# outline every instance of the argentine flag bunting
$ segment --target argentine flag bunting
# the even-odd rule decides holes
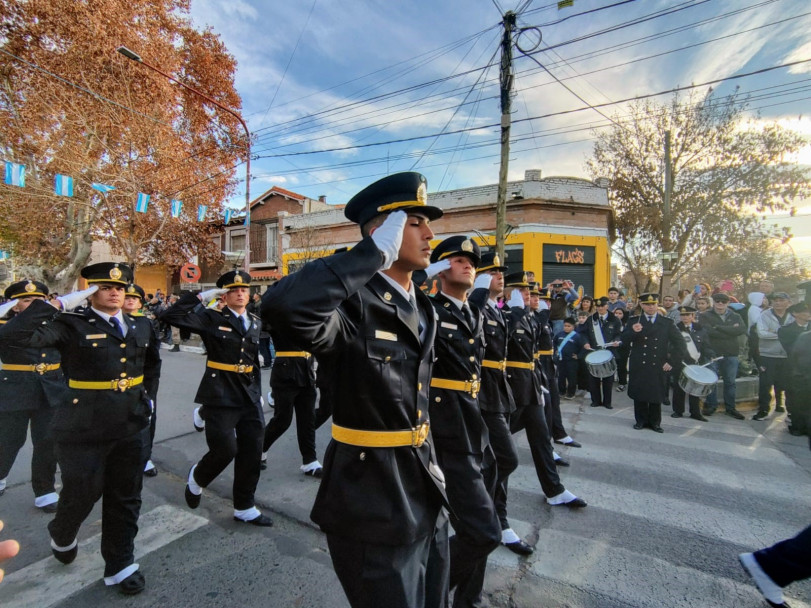
[[[198,205],[197,221],[200,222],[204,221],[207,210],[207,206],[205,205]]]
[[[146,213],[150,198],[150,195],[142,193],[138,193],[136,205],[135,210],[141,213]]]
[[[98,183],[91,183],[91,187],[100,193],[105,194],[110,191],[115,190],[114,186]]]
[[[178,218],[180,215],[182,207],[182,201],[173,199],[171,201],[171,216],[174,218]]]
[[[246,227],[250,225],[250,217],[248,213],[246,213],[243,224]]]
[[[232,213],[232,209],[226,209],[224,215],[224,220],[226,225],[229,224],[231,217]]]
[[[73,182],[73,178],[65,175],[57,174],[55,177],[55,194],[62,196],[71,197],[74,195]]]
[[[25,165],[6,161],[5,164],[5,184],[21,187],[25,187]]]

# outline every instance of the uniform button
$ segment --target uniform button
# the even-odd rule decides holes
[[[126,378],[127,374],[124,372],[123,371],[120,375],[120,377],[125,378]]]
[[[441,402],[441,397],[437,396],[436,398],[435,396],[435,400],[438,404],[438,402]]]
[[[125,343],[121,343],[120,346],[122,348],[126,348],[126,344]]]
[[[244,348],[243,349],[242,347],[241,352],[244,352]]]
[[[474,344],[475,340],[473,339],[469,339],[469,344]]]
[[[126,358],[122,358],[121,357],[120,362],[124,363],[128,360]]]
[[[366,457],[366,456],[365,452],[361,452],[359,455],[359,460],[361,461],[365,461]]]
[[[474,356],[470,356],[469,359],[469,361],[473,362],[475,361],[475,357]]]
[[[419,420],[421,418],[422,414],[421,410],[417,410],[417,419]]]
[[[216,373],[212,373],[211,376],[212,377],[216,377]]]
[[[473,374],[472,377],[473,380],[476,380],[477,378],[477,374]]]
[[[448,338],[453,338],[453,334],[449,333],[448,336]]]
[[[76,398],[74,398],[72,402],[74,403],[72,404],[76,404],[80,401]]]
[[[420,382],[418,382],[418,387],[417,385],[418,390],[422,390],[422,383]]]
[[[391,356],[386,356],[384,360],[385,362],[389,362],[391,360]]]
[[[44,358],[46,357],[46,354],[44,353],[43,352],[41,356]]]
[[[96,347],[99,345],[96,343],[92,343],[93,348],[94,347]]]

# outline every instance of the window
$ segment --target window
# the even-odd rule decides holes
[[[229,240],[228,251],[234,252],[243,251],[245,250],[245,234],[243,230],[238,231],[229,231]]]
[[[267,224],[266,243],[266,249],[267,253],[266,257],[266,261],[270,263],[278,264],[278,224]]]

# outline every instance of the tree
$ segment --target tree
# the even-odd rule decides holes
[[[188,0],[50,0],[46,2],[13,2],[0,5],[0,113],[5,127],[0,132],[0,148],[5,159],[26,165],[26,188],[0,186],[0,242],[60,291],[71,285],[87,261],[93,241],[106,242],[131,263],[164,263],[176,267],[197,254],[204,260],[221,255],[209,237],[210,222],[196,222],[197,204],[207,205],[210,213],[219,213],[223,200],[234,190],[234,171],[244,153],[245,142],[238,122],[191,93],[115,52],[118,45],[130,46],[151,62],[226,106],[237,109],[242,105],[233,85],[235,62],[212,31],[197,32],[191,25]],[[75,178],[75,197],[69,198],[54,194],[54,177],[58,173]],[[133,212],[138,192],[153,195],[147,214]],[[181,218],[170,218],[170,200],[176,198],[184,201]],[[95,181],[117,188],[103,196],[90,187]]]
[[[668,105],[660,105],[652,101],[631,104],[628,118],[616,117],[613,128],[597,133],[592,157],[586,161],[591,177],[605,176],[611,180],[610,194],[616,217],[617,244],[614,251],[637,278],[637,283],[651,284],[650,268],[660,252],[674,251],[678,256],[673,269],[674,281],[693,269],[708,255],[721,250],[730,239],[757,235],[761,227],[758,214],[789,209],[793,201],[809,193],[809,178],[806,170],[788,160],[806,143],[804,138],[775,124],[764,124],[743,120],[747,101],[736,94],[717,100],[711,91],[704,98],[674,96]],[[665,138],[668,131],[671,135],[671,156],[672,188],[670,213],[665,213]],[[781,238],[791,238],[788,230],[782,229]]]

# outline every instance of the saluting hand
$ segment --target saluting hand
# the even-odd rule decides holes
[[[17,303],[18,301],[17,299],[13,299],[1,305],[0,306],[0,318],[4,317]]]
[[[482,273],[476,277],[473,287],[474,291],[476,289],[484,288],[489,290],[492,280],[492,276],[487,273]]]
[[[384,262],[380,270],[388,270],[398,258],[400,249],[402,242],[404,229],[408,216],[404,211],[393,211],[379,227],[372,232],[371,237],[378,249],[384,256]]]
[[[202,301],[200,302],[206,303],[213,299],[218,297],[228,292],[228,289],[215,288],[198,293],[198,298]]]
[[[87,298],[98,290],[98,285],[94,285],[84,290],[70,293],[63,296],[60,296],[50,302],[59,309],[61,304],[61,310],[70,311],[76,308],[84,302]],[[59,305],[56,304],[57,301]]]
[[[521,309],[525,308],[524,300],[522,294],[518,289],[514,289],[511,294],[508,304],[510,308],[517,308]]]
[[[427,277],[431,277],[436,275],[445,270],[449,269],[451,265],[449,260],[445,259],[446,260],[440,260],[429,265],[426,270]]]

